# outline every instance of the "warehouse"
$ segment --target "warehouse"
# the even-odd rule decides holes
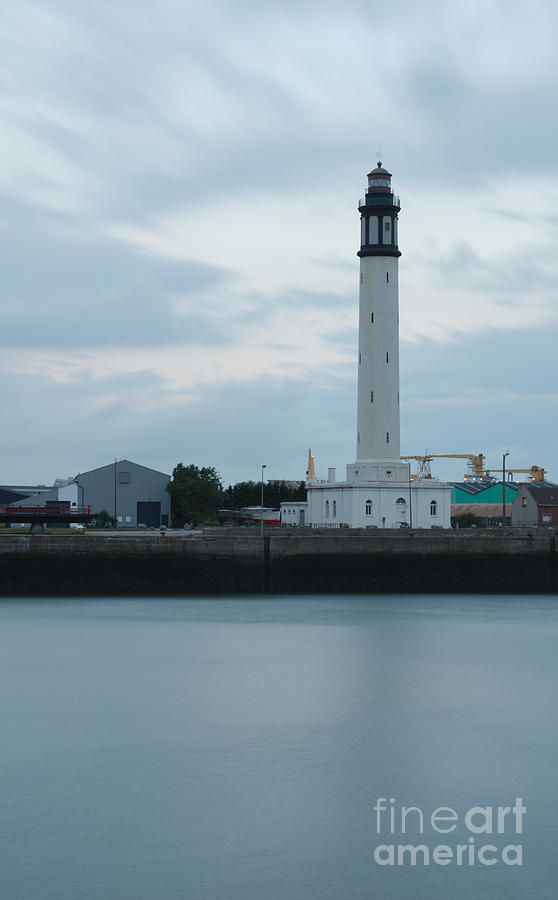
[[[134,527],[140,525],[157,528],[170,523],[170,496],[166,489],[171,476],[124,459],[77,475],[70,483],[45,489],[39,495],[35,493],[17,501],[16,506],[57,505],[72,507],[91,507],[92,513],[104,510],[116,518],[119,527]]]

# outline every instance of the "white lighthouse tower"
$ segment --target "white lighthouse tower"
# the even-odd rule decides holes
[[[361,218],[360,278],[357,443],[357,461],[382,458],[400,460],[399,379],[398,259],[401,255],[397,244],[399,201],[391,189],[391,175],[378,161],[378,165],[368,176],[368,188],[359,205]]]
[[[315,526],[340,527],[338,526],[393,528],[410,525],[414,527],[450,527],[450,486],[434,479],[411,480],[409,465],[400,459],[399,327],[398,280],[398,217],[400,210],[399,198],[392,191],[390,173],[379,163],[369,174],[366,194],[359,202],[360,224],[360,259],[357,422],[356,461],[347,465],[346,481],[337,483],[334,469],[329,469],[328,481],[308,478],[308,522]]]

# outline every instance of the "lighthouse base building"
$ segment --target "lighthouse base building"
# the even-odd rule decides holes
[[[316,479],[307,481],[307,504],[306,521],[314,527],[331,528],[346,526],[352,527],[399,528],[403,527],[424,528],[450,528],[451,486],[433,479],[409,480],[409,464],[388,459],[354,463],[347,466],[346,481],[336,481],[335,470],[330,469],[327,482]]]
[[[347,465],[346,479],[337,483],[334,469],[330,469],[327,481],[317,480],[311,460],[307,478],[307,510],[291,511],[307,524],[318,527],[450,528],[451,486],[435,479],[411,480],[409,464],[400,459],[399,335],[398,273],[398,231],[399,199],[391,190],[391,175],[380,163],[368,176],[368,187],[359,204],[361,239],[358,254],[360,261],[358,384],[356,461]]]

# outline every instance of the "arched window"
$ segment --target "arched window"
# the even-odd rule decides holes
[[[436,516],[437,514],[437,502],[436,500],[432,500],[430,504],[430,515],[432,516]]]
[[[365,501],[365,514],[368,516],[372,515],[372,501],[373,500],[369,499]]]
[[[325,513],[327,519],[329,516],[329,500],[326,500],[325,509]]]
[[[336,500],[333,500],[332,509],[332,517],[335,518],[336,516],[336,509],[337,503],[336,505]]]

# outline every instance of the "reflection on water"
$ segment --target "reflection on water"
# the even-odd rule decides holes
[[[372,898],[555,898],[557,726],[555,720],[558,620],[555,597],[394,596],[4,601],[0,603],[0,664],[2,896],[15,900],[184,900],[361,900]],[[427,814],[442,805],[461,813],[473,806],[512,805],[518,795],[525,801],[524,865],[378,867],[371,856],[376,843],[403,842],[455,845],[469,836],[460,825],[454,835],[376,835],[375,798],[394,798],[397,805],[418,806]],[[503,835],[488,839],[501,848]]]

